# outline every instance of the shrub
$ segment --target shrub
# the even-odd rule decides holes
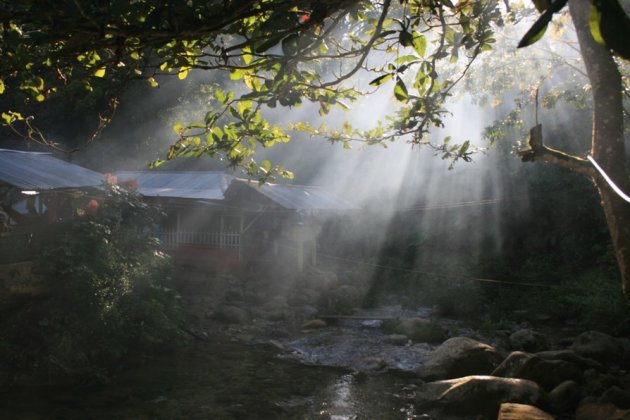
[[[55,246],[43,251],[38,264],[40,273],[47,283],[49,292],[5,313],[0,324],[3,345],[0,349],[2,365],[12,379],[25,372],[48,375],[62,373],[72,378],[104,381],[117,370],[125,367],[131,362],[144,359],[157,350],[182,339],[180,328],[181,313],[176,292],[169,287],[171,265],[167,257],[158,251],[158,242],[149,235],[151,225],[160,214],[156,209],[144,203],[137,194],[123,190],[114,185],[105,185],[106,192],[103,200],[88,202],[90,211],[70,222]]]

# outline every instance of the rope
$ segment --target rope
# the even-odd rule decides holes
[[[600,173],[604,179],[606,181],[616,194],[617,194],[625,201],[630,203],[630,197],[621,190],[598,164],[592,156],[588,155],[587,158]]]

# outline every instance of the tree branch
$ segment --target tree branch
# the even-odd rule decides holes
[[[587,160],[577,156],[571,155],[555,149],[548,147],[543,144],[542,129],[542,125],[538,124],[530,130],[530,135],[527,144],[528,147],[518,152],[523,162],[541,161],[554,164],[574,171],[581,174],[592,177],[596,176],[596,172],[591,164]]]

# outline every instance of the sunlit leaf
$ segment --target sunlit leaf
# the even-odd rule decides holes
[[[230,72],[230,79],[233,80],[238,80],[242,79],[247,72],[247,70],[241,69],[235,69]]]
[[[518,45],[518,48],[521,48],[529,46],[535,43],[541,39],[544,35],[546,31],[548,25],[546,24],[543,26],[538,28],[532,27],[521,40]]]
[[[95,71],[93,75],[100,78],[104,77],[106,72],[106,68],[105,67],[101,67]]]
[[[392,73],[389,73],[378,77],[370,82],[369,85],[374,86],[378,86],[386,82],[391,79],[392,79],[393,75]]]
[[[413,47],[416,52],[420,57],[424,57],[424,56],[426,52],[427,44],[427,40],[425,36],[421,34],[419,34],[415,33],[413,39]]]
[[[545,32],[548,25],[552,18],[554,13],[558,12],[566,5],[568,0],[555,0],[542,14],[523,37],[517,47],[522,48],[531,45],[541,39]]]
[[[190,68],[188,67],[182,67],[178,73],[178,77],[180,80],[184,80],[187,76],[189,72]]]
[[[400,78],[395,85],[394,94],[396,98],[397,99],[402,102],[407,102],[409,98],[408,93],[406,86]]]
[[[400,64],[412,62],[418,60],[418,57],[414,55],[406,55],[398,57],[394,60],[396,62],[394,63]]]
[[[0,79],[0,94],[3,94],[5,90],[5,85],[2,79]]]
[[[589,18],[589,28],[594,40],[599,44],[605,46],[605,42],[600,29],[601,19],[602,15],[600,10],[595,6],[591,4],[591,8]]]
[[[251,47],[249,46],[247,46],[242,49],[243,56],[243,60],[245,64],[250,64],[253,56],[252,55]]]

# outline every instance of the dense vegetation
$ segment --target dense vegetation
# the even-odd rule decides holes
[[[577,172],[593,180],[600,195],[625,293],[630,296],[630,225],[625,221],[628,204],[617,195],[583,155],[593,156],[623,190],[629,190],[624,133],[626,113],[623,102],[627,90],[626,43],[630,29],[630,20],[616,0],[594,3],[584,0],[536,2],[538,13],[519,2],[479,1],[359,1],[330,2],[254,0],[245,2],[193,1],[178,4],[150,1],[127,2],[65,1],[58,5],[33,1],[1,3],[5,14],[0,33],[0,92],[4,97],[1,122],[14,135],[63,149],[64,144],[48,134],[46,122],[32,118],[59,96],[79,98],[87,109],[101,110],[90,126],[98,134],[109,121],[121,95],[136,79],[156,87],[167,74],[185,81],[193,70],[222,74],[240,85],[214,87],[208,92],[203,115],[174,125],[175,139],[165,157],[209,155],[239,166],[264,181],[280,174],[290,177],[291,173],[265,159],[259,163],[251,159],[255,150],[290,140],[289,130],[266,119],[269,108],[298,106],[304,103],[314,103],[324,115],[334,108],[348,108],[348,103],[380,86],[390,89],[399,104],[391,119],[365,130],[344,123],[343,128],[314,127],[304,121],[295,121],[289,128],[351,147],[351,143],[383,144],[398,138],[433,150],[445,159],[470,161],[475,150],[468,140],[433,139],[428,132],[444,125],[449,97],[481,56],[491,53],[503,28],[514,26],[525,19],[536,20],[529,31],[523,29],[520,46],[532,45],[556,22],[564,23],[569,15],[577,37],[580,63],[571,68],[583,74],[593,114],[590,149],[568,154],[548,146],[551,134],[537,121],[521,154],[522,160],[548,162]]]
[[[103,197],[86,201],[86,207],[77,210],[84,215],[69,222],[50,246],[41,253],[36,270],[40,278],[44,279],[42,291],[35,297],[15,298],[4,301],[0,325],[0,364],[9,381],[19,380],[26,374],[36,378],[52,378],[56,381],[66,376],[72,380],[105,381],[118,370],[143,361],[157,351],[163,352],[182,338],[180,329],[181,313],[177,294],[170,286],[171,265],[169,260],[157,250],[157,242],[147,234],[160,212],[143,202],[138,194],[127,191],[115,185],[107,184]]]

